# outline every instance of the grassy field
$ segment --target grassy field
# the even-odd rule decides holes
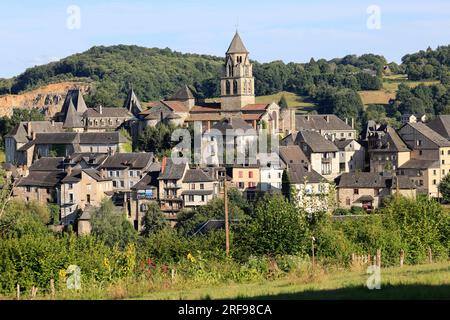
[[[266,299],[450,299],[450,262],[443,262],[434,264],[382,269],[381,274],[381,290],[370,290],[365,286],[368,276],[364,270],[350,272],[346,271],[322,272],[314,276],[293,276],[287,279],[247,284],[233,284],[214,287],[202,287],[194,289],[185,289],[158,291],[145,294],[137,299]]]
[[[407,79],[407,75],[402,74],[400,75],[385,76],[383,79],[383,89],[388,92],[395,93],[398,89],[399,84],[404,83],[410,87],[415,87],[421,84],[429,85],[438,84],[439,82],[438,80],[418,81],[412,81]]]
[[[306,101],[306,97],[301,96],[294,93],[284,91],[272,95],[260,96],[256,97],[256,103],[266,103],[268,104],[274,101],[278,103],[283,95],[284,95],[290,108],[294,108],[298,109],[297,113],[305,113],[316,109],[316,104]]]

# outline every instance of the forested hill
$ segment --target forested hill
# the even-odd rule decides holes
[[[31,68],[15,78],[0,80],[0,94],[11,93],[15,94],[53,82],[85,78],[96,82],[95,89],[87,98],[92,103],[102,103],[109,106],[122,104],[127,90],[131,85],[144,102],[169,96],[182,84],[188,84],[202,97],[216,97],[219,93],[219,80],[223,63],[223,57],[180,53],[168,49],[146,48],[135,46],[118,45],[109,47],[94,47],[85,52],[73,55],[56,62]],[[358,57],[353,55],[327,61],[323,59],[303,64],[277,61],[261,64],[254,61],[254,74],[256,78],[256,95],[270,94],[284,90],[300,93],[313,90],[322,85],[360,90],[378,89],[382,84],[378,77],[369,76],[368,72],[375,72],[379,77],[387,61],[381,56],[369,54]]]

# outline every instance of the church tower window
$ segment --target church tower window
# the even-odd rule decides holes
[[[230,80],[226,81],[226,95],[229,95],[231,90],[230,89],[230,81],[228,81]]]
[[[233,94],[236,95],[238,94],[238,83],[235,79],[233,82]]]

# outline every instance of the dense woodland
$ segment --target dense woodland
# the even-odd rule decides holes
[[[302,95],[318,106],[317,111],[321,113],[333,113],[343,118],[355,117],[359,128],[369,119],[396,124],[401,114],[412,113],[444,114],[450,112],[450,74],[449,70],[450,56],[450,46],[442,46],[435,50],[429,49],[404,56],[401,65],[387,62],[383,56],[367,54],[361,56],[351,55],[330,60],[311,60],[307,63],[285,63],[281,61],[266,63],[254,62],[254,70],[256,95],[268,95],[283,91],[287,91]],[[187,84],[193,89],[198,97],[209,98],[219,96],[219,80],[222,72],[223,58],[205,55],[179,53],[169,49],[145,48],[134,46],[119,45],[108,47],[94,47],[83,53],[73,55],[54,63],[31,68],[13,79],[0,79],[0,94],[11,93],[15,94],[57,81],[74,79],[94,81],[95,87],[86,98],[89,105],[121,106],[128,90],[132,86],[142,101],[148,101],[170,97],[179,86]],[[374,105],[365,110],[357,91],[362,90],[380,90],[383,86],[383,76],[387,72],[393,74],[407,74],[409,80],[435,80],[439,82],[430,86],[420,85],[414,89],[402,84],[395,100],[388,105]]]

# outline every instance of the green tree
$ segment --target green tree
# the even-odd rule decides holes
[[[143,229],[141,233],[142,235],[147,237],[152,234],[156,233],[168,227],[169,223],[164,216],[157,203],[150,203],[146,212],[143,219]]]
[[[109,199],[102,200],[102,202],[100,207],[94,211],[91,217],[92,234],[96,236],[103,241],[110,247],[117,245],[121,248],[125,248],[128,244],[137,240],[137,233],[132,226],[123,213],[119,211]]]
[[[278,104],[279,105],[281,110],[284,110],[289,108],[287,100],[285,96],[286,95],[282,95],[280,100]]]
[[[288,200],[280,194],[266,194],[257,205],[254,213],[249,223],[242,225],[237,233],[235,242],[237,247],[248,255],[253,254],[269,255],[288,254],[297,254],[306,252],[305,241],[307,233],[307,228],[303,211],[299,209],[296,205]]]
[[[445,202],[450,202],[450,174],[447,174],[441,181],[438,187],[439,191],[440,192],[442,197]]]

